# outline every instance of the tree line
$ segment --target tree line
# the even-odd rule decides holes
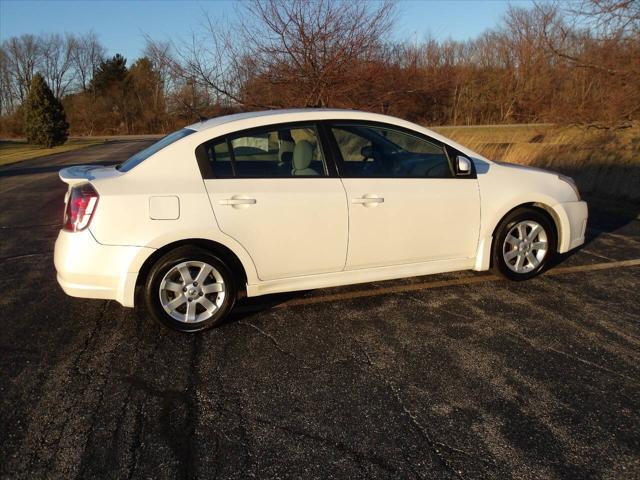
[[[131,63],[120,55],[106,56],[107,48],[93,32],[77,35],[54,33],[14,37],[3,41],[0,50],[0,134],[24,135],[24,106],[33,77],[40,72],[55,97],[61,101],[73,135],[163,133],[203,118],[230,112],[271,108],[312,107],[354,108],[391,114],[422,123],[455,125],[546,122],[575,123],[631,121],[640,118],[640,2],[629,0],[586,0],[570,3],[543,3],[530,8],[510,7],[498,25],[469,41],[425,39],[421,41],[393,41],[396,4],[390,1],[380,2],[325,0],[267,0],[241,3],[238,20],[225,21],[203,14],[202,27],[188,39],[155,39],[146,37],[142,56]]]

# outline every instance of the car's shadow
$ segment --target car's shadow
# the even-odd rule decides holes
[[[301,291],[289,292],[265,295],[257,297],[243,297],[238,300],[235,307],[225,323],[232,323],[240,321],[255,314],[278,308],[281,305],[291,300],[302,297],[309,290]]]
[[[585,237],[585,246],[591,243],[603,234],[612,233],[625,227],[632,222],[640,220],[640,205],[627,204],[619,208],[615,208],[615,203],[610,209],[604,204],[605,200],[599,199],[590,201],[588,197],[587,200],[590,208],[588,225]]]

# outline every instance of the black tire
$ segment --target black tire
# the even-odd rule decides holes
[[[223,323],[235,304],[237,293],[236,281],[231,270],[222,259],[211,252],[195,246],[185,246],[177,248],[158,259],[151,269],[147,277],[144,289],[144,298],[148,310],[156,321],[165,326],[181,332],[194,333],[218,326]],[[175,267],[184,262],[202,262],[214,268],[221,277],[224,283],[224,295],[219,306],[210,317],[200,321],[187,322],[178,320],[165,311],[161,301],[160,286],[166,274]],[[204,295],[208,298],[218,298],[216,293]],[[175,296],[188,295],[180,293]],[[203,306],[197,307],[202,310]],[[205,294],[201,293],[200,298]]]
[[[551,263],[555,257],[557,244],[557,235],[555,226],[548,216],[538,210],[530,208],[522,207],[514,210],[504,217],[496,229],[494,236],[492,250],[492,265],[495,272],[511,280],[518,281],[527,280],[538,275],[546,269]],[[544,255],[538,265],[525,272],[518,272],[514,271],[515,265],[509,266],[503,254],[508,247],[505,244],[505,240],[510,231],[522,222],[534,222],[541,226],[546,236],[548,246]],[[526,265],[533,265],[527,261]],[[538,254],[534,250],[533,255]],[[517,263],[517,259],[513,262]]]

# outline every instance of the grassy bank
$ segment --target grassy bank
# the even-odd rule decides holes
[[[476,151],[490,159],[546,168],[569,175],[576,180],[581,192],[590,196],[636,203],[640,203],[640,122],[636,122],[627,128],[607,129],[591,126],[518,125],[510,126],[454,127],[435,127],[434,130]]]
[[[27,143],[23,140],[0,140],[0,165],[5,165],[21,161],[58,153],[66,152],[83,148],[104,142],[104,139],[94,138],[71,138],[63,145],[51,148],[45,148]]]

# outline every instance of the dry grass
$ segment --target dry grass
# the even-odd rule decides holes
[[[627,128],[611,129],[582,126],[530,125],[467,127],[435,127],[434,130],[476,151],[490,159],[550,169],[572,176],[583,193],[599,197],[635,202],[640,202],[640,122],[636,122]]]
[[[74,138],[69,140],[63,145],[51,148],[46,148],[26,143],[24,140],[0,140],[0,165],[5,165],[48,155],[70,151],[79,149],[104,142],[104,139],[92,138]]]

